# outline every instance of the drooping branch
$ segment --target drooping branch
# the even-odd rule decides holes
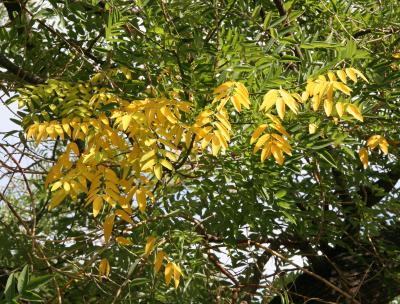
[[[41,77],[30,72],[20,67],[11,61],[6,57],[2,54],[0,52],[0,67],[4,68],[10,73],[11,73],[16,76],[20,79],[29,83],[34,84],[40,84],[45,82],[45,80]]]

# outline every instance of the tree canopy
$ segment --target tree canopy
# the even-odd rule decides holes
[[[4,106],[19,105],[12,119],[19,126],[1,135],[0,157],[0,303],[365,303],[394,303],[400,294],[399,150],[400,136],[397,125],[400,114],[400,2],[385,0],[208,0],[137,0],[47,1],[1,0],[0,7],[0,90]]]

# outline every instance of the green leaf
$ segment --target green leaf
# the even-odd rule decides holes
[[[20,294],[23,293],[26,288],[28,282],[29,276],[29,269],[28,265],[25,265],[25,266],[21,272],[18,277],[18,282],[17,287],[18,291]]]
[[[26,301],[33,302],[43,302],[43,300],[41,296],[35,293],[30,291],[27,291],[22,294],[21,299]]]
[[[279,199],[280,198],[284,197],[287,193],[287,191],[283,189],[279,190],[276,194],[275,192],[275,197]]]
[[[307,49],[324,48],[336,48],[342,46],[339,44],[332,43],[317,41],[310,43],[306,43],[300,44],[300,48]]]
[[[28,291],[34,290],[40,287],[45,284],[54,277],[52,276],[54,275],[42,275],[44,276],[32,277],[29,281],[29,282],[26,287],[26,290],[30,290]]]
[[[4,292],[4,295],[7,302],[11,302],[14,297],[15,297],[16,293],[15,279],[15,274],[13,273],[11,273],[8,278],[6,284]]]

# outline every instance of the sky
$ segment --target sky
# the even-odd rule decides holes
[[[0,133],[5,132],[12,130],[13,130],[18,126],[9,119],[13,117],[12,113],[4,104],[8,97],[4,95],[5,96],[3,96],[3,92],[0,91],[0,96],[4,97],[0,99]],[[11,105],[10,104],[10,108],[14,111],[18,110],[17,109],[17,104],[15,103]],[[3,141],[2,136],[0,136],[0,141]]]

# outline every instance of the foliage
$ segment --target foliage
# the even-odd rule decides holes
[[[5,104],[18,103],[19,109],[14,120],[21,128],[7,133],[2,144],[4,176],[12,181],[2,193],[0,238],[5,244],[0,262],[4,276],[4,303],[19,301],[181,303],[237,303],[241,301],[265,303],[341,302],[352,303],[388,303],[399,295],[398,223],[399,137],[397,127],[399,92],[398,6],[392,1],[383,1],[382,7],[374,1],[208,1],[52,1],[40,2],[2,1],[8,21],[0,27],[0,62],[3,91],[11,97]]]

